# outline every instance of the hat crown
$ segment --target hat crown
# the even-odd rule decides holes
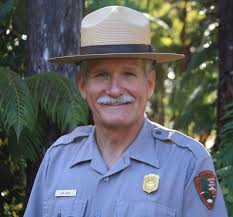
[[[91,13],[84,17],[81,24],[81,46],[78,54],[74,55],[50,58],[49,61],[56,63],[79,63],[83,61],[95,59],[116,58],[136,58],[147,59],[155,61],[158,63],[178,60],[184,58],[184,55],[171,53],[159,53],[151,48],[151,42],[149,20],[144,14],[135,10],[121,6],[107,6]]]
[[[151,44],[150,33],[149,21],[146,16],[139,12],[135,10],[126,7],[120,6],[108,6],[95,11],[86,16],[83,20],[81,24],[81,47],[87,46],[106,45],[134,44],[142,44],[149,45]]]

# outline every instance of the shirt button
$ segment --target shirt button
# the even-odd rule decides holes
[[[94,217],[101,217],[101,213],[99,212],[95,212]]]
[[[107,176],[108,177],[104,177],[104,181],[107,182],[109,181],[109,177]]]
[[[163,133],[161,131],[157,131],[155,132],[157,135],[161,135]]]

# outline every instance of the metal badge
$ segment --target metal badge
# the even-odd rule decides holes
[[[144,175],[143,189],[145,192],[150,193],[156,191],[158,189],[159,181],[160,178],[159,175],[155,174],[149,174],[145,176]]]

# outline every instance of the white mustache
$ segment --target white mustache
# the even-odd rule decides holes
[[[135,101],[135,98],[131,96],[125,95],[121,96],[120,96],[116,98],[115,98],[108,96],[102,96],[97,99],[97,103],[99,104],[106,105],[118,105],[131,103]]]

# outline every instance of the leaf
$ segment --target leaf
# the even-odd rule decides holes
[[[24,80],[16,73],[6,68],[1,67],[0,70],[0,120],[2,124],[6,131],[9,131],[12,127],[15,132],[17,137],[17,141],[19,141],[21,133],[24,129],[34,129],[35,124],[36,120],[37,111],[35,106],[34,101],[26,84]]]
[[[54,122],[58,124],[59,128],[63,131],[67,129],[71,130],[72,129],[79,125],[83,125],[87,124],[88,110],[87,106],[80,94],[77,86],[74,82],[67,79],[60,75],[53,73],[40,73],[27,78],[27,81],[30,89],[33,96],[36,100],[36,104],[40,106],[46,113],[50,119]]]
[[[221,179],[221,186],[229,192],[225,195],[225,199],[228,210],[230,213],[233,212],[233,178],[232,173],[233,175],[233,140],[233,103],[229,103],[227,106],[228,110],[225,113],[223,118],[224,118],[225,123],[222,128],[219,135],[220,139],[220,143],[218,152],[215,154],[215,158],[217,162],[217,172],[219,176]]]

